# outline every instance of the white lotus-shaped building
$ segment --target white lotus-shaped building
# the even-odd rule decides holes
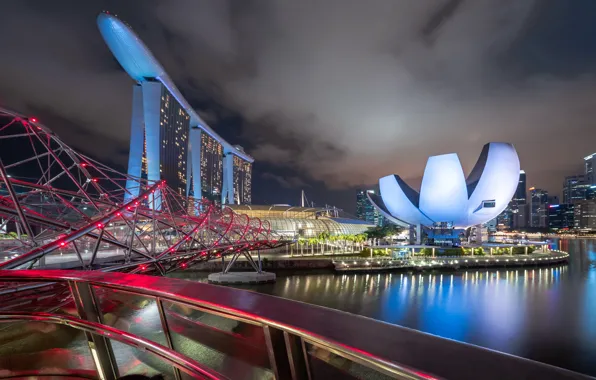
[[[484,146],[481,154],[474,168],[466,179],[457,154],[453,153],[429,157],[423,176],[420,193],[412,189],[397,175],[390,175],[379,179],[380,195],[369,194],[369,200],[390,220],[416,225],[432,226],[441,223],[447,223],[455,228],[463,228],[488,222],[504,210],[514,195],[519,182],[520,162],[516,151],[511,143],[489,143]]]

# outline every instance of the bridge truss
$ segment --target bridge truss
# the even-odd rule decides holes
[[[190,268],[197,263],[226,255],[278,247],[283,244],[271,231],[268,222],[235,213],[229,208],[181,196],[163,182],[156,183],[123,174],[71,148],[49,129],[34,118],[29,118],[0,108],[0,230],[6,239],[0,239],[0,269],[64,268],[97,269],[135,273],[154,272],[164,274],[174,270]],[[126,188],[127,179],[139,183],[139,196],[133,196]]]

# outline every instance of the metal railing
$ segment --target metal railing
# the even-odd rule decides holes
[[[248,291],[168,278],[117,273],[69,271],[0,271],[0,278],[6,289],[0,293],[0,348],[12,344],[5,337],[34,331],[33,337],[45,334],[43,342],[65,341],[46,334],[56,333],[34,326],[27,330],[29,323],[56,324],[81,332],[81,344],[63,343],[69,352],[87,352],[95,378],[111,380],[126,374],[159,372],[172,379],[203,378],[327,379],[331,378],[362,379],[419,379],[442,378],[474,379],[480,377],[488,379],[515,378],[585,378],[576,373],[532,361],[429,335],[409,329],[330,309]],[[14,350],[0,353],[0,365],[7,354],[15,364]],[[43,368],[38,368],[36,373],[46,375]],[[8,323],[15,327],[2,329]],[[20,340],[14,347],[24,346]],[[54,299],[58,305],[47,302]],[[37,352],[42,356],[48,351]]]

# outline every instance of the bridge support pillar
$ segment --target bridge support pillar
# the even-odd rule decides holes
[[[213,273],[208,276],[208,281],[212,283],[225,284],[244,284],[267,283],[275,282],[277,276],[273,273],[262,271],[262,263],[260,254],[257,250],[257,263],[250,252],[238,252],[233,254],[231,260],[226,264],[222,255],[222,272],[217,273]],[[243,256],[245,260],[254,270],[254,272],[229,272],[241,256]]]

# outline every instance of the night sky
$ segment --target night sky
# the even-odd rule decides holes
[[[486,141],[514,142],[528,176],[528,185],[544,188],[559,195],[564,176],[582,172],[583,156],[596,151],[596,0],[287,0],[145,0],[141,1],[99,0],[1,0],[0,5],[0,105],[37,117],[69,144],[112,165],[124,169],[127,159],[132,91],[132,82],[104,44],[96,25],[96,15],[104,9],[116,14],[138,33],[205,121],[229,142],[242,145],[256,159],[253,178],[253,203],[298,203],[301,188],[317,205],[332,204],[354,213],[356,187],[375,183],[380,176],[397,173],[418,188],[427,156],[457,151],[465,170],[470,171]]]

